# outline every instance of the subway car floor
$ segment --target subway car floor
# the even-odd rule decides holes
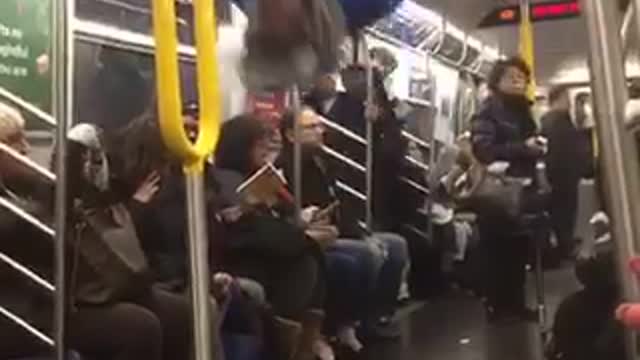
[[[427,359],[442,360],[543,360],[538,326],[534,324],[521,324],[498,326],[491,326],[486,323],[483,307],[480,301],[467,295],[457,293],[423,304],[409,306],[409,309],[400,312],[403,337],[395,343],[381,343],[369,346],[364,358],[368,360],[423,360]],[[545,291],[549,319],[548,324],[552,323],[553,314],[561,301],[568,295],[579,288],[573,274],[572,266],[568,265],[558,270],[545,272]],[[531,306],[535,305],[534,277],[531,273],[529,277]]]

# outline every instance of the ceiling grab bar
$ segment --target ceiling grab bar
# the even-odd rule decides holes
[[[188,138],[184,128],[177,52],[178,46],[175,0],[153,0],[153,31],[156,41],[155,63],[159,118],[161,133],[168,148],[182,160],[185,175],[187,198],[187,214],[189,245],[190,294],[193,312],[194,360],[210,360],[212,352],[210,316],[208,246],[203,172],[206,160],[214,150],[219,138],[221,111],[221,101],[219,72],[216,41],[217,26],[215,1],[207,0],[193,0],[194,9],[200,115],[198,140],[194,144]]]
[[[637,149],[634,141],[620,119],[624,119],[628,95],[623,63],[622,45],[619,31],[617,2],[596,0],[582,0],[581,4],[583,8],[589,36],[589,55],[594,106],[597,112],[595,116],[601,150],[604,181],[609,199],[612,222],[612,235],[616,240],[615,245],[618,276],[623,292],[623,302],[638,300],[640,293],[637,280],[628,267],[629,261],[636,255],[637,247],[635,242],[640,236],[640,206],[636,200],[640,195],[639,171]],[[638,359],[637,340],[633,331],[625,331],[626,359]],[[637,11],[640,7],[640,0],[633,0]]]

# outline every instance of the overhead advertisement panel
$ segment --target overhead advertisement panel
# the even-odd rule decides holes
[[[448,66],[444,65],[438,61],[431,62],[431,71],[434,77],[436,86],[435,97],[435,105],[439,110],[439,115],[436,120],[434,134],[436,139],[444,143],[453,143],[455,136],[456,124],[454,115],[455,111],[454,107],[456,102],[456,98],[459,85],[459,72]]]
[[[51,88],[50,65],[49,51],[51,47],[50,40],[50,0],[0,0],[0,86],[17,96],[45,111],[50,111]],[[7,100],[0,98],[0,102]]]

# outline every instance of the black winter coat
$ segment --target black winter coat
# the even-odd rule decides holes
[[[537,129],[527,103],[510,101],[499,95],[493,95],[484,102],[479,111],[472,119],[472,141],[474,154],[479,161],[486,164],[498,161],[505,161],[510,165],[507,171],[509,176],[534,178],[536,160],[541,156],[538,152],[527,147],[525,143],[528,138],[536,135]]]
[[[313,153],[309,151],[303,151],[302,162],[302,208],[310,206],[326,207],[338,199],[341,203],[340,208],[336,213],[334,219],[334,223],[339,229],[341,237],[350,238],[359,238],[364,235],[358,224],[358,212],[353,207],[346,197],[346,194],[338,192],[337,187],[336,176],[330,164],[322,153]],[[292,185],[294,182],[294,170],[293,151],[292,146],[285,146],[276,162],[278,168],[282,169],[292,192],[293,192]]]

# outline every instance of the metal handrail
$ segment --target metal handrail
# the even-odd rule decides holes
[[[54,345],[54,341],[48,336],[36,328],[20,317],[4,307],[0,305],[0,315],[4,316],[40,340],[51,347],[55,346]]]
[[[422,193],[426,196],[430,196],[430,191],[429,189],[410,179],[406,177],[400,177],[400,180],[410,186]]]
[[[341,190],[363,201],[367,200],[366,196],[357,190],[351,187],[345,183],[341,181],[337,180],[336,182],[336,186]]]
[[[13,93],[4,87],[0,86],[0,96],[5,98],[29,113],[36,116],[39,119],[43,121],[52,126],[56,126],[57,123],[54,117],[25,100],[19,96]]]
[[[426,172],[429,172],[430,169],[428,165],[419,160],[418,160],[413,157],[409,155],[405,155],[405,159],[417,167]]]
[[[29,269],[5,254],[0,251],[0,261],[3,262],[34,282],[49,291],[54,292],[56,288],[52,284]]]
[[[350,130],[343,126],[338,124],[335,122],[322,116],[319,117],[323,124],[332,129],[337,131],[343,135],[363,145],[367,145],[367,140],[363,137]]]
[[[35,217],[22,209],[9,200],[4,197],[0,196],[0,206],[13,213],[13,214],[26,221],[47,235],[54,237],[56,232],[52,228],[45,224]]]
[[[155,41],[152,36],[134,32],[113,26],[92,21],[84,20],[75,18],[74,21],[74,33],[81,39],[89,37],[101,39],[106,39],[114,43],[125,44],[132,46],[136,46],[140,48],[155,49]],[[196,55],[196,49],[192,46],[179,43],[177,52],[180,56],[193,59]]]
[[[56,175],[52,172],[44,167],[38,164],[26,156],[21,154],[9,146],[3,143],[0,143],[0,152],[4,153],[8,155],[22,164],[40,175],[53,184],[56,180]]]
[[[402,136],[409,140],[426,149],[429,150],[431,149],[431,145],[418,137],[405,130],[402,131]]]
[[[366,173],[366,168],[355,161],[341,154],[335,150],[328,146],[324,145],[323,144],[322,149],[322,150],[327,154],[335,158],[344,163],[361,172]]]

